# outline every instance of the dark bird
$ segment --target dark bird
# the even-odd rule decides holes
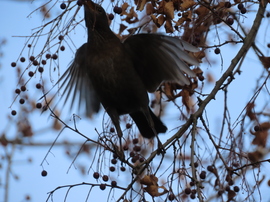
[[[149,109],[149,100],[147,92],[154,92],[163,81],[175,81],[182,85],[190,83],[184,74],[194,77],[194,73],[184,61],[194,65],[198,65],[197,61],[186,53],[184,49],[195,52],[199,50],[189,44],[176,38],[158,34],[139,34],[131,36],[122,42],[110,29],[106,13],[100,5],[96,4],[89,0],[83,1],[85,16],[85,22],[88,32],[88,41],[77,50],[74,60],[59,81],[60,85],[60,89],[63,89],[63,94],[66,96],[65,101],[71,97],[73,101],[79,97],[79,107],[84,109],[85,113],[89,116],[99,111],[101,103],[113,122],[120,137],[122,136],[119,120],[119,115],[129,114],[136,124],[143,137],[148,138],[152,138],[159,133],[165,133],[167,128],[155,114]]]

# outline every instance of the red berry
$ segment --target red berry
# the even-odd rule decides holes
[[[41,174],[43,177],[47,176],[47,171],[45,170],[44,169],[41,173]]]
[[[114,18],[114,16],[111,12],[109,15],[108,13],[108,18],[109,20],[113,20]]]
[[[133,144],[137,144],[139,141],[139,139],[137,138],[135,138],[132,140]]]

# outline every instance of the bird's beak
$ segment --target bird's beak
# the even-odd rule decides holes
[[[90,0],[87,0],[83,1],[83,3],[86,9],[87,8],[90,10],[95,10],[95,3]]]

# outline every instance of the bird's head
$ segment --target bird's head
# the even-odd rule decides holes
[[[86,27],[89,29],[98,31],[101,30],[108,29],[109,27],[107,15],[104,9],[99,5],[95,3],[90,0],[84,0],[83,2],[85,14],[85,19]]]

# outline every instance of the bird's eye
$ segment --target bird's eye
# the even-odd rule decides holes
[[[96,7],[96,10],[100,13],[102,13],[102,8],[100,7]]]

